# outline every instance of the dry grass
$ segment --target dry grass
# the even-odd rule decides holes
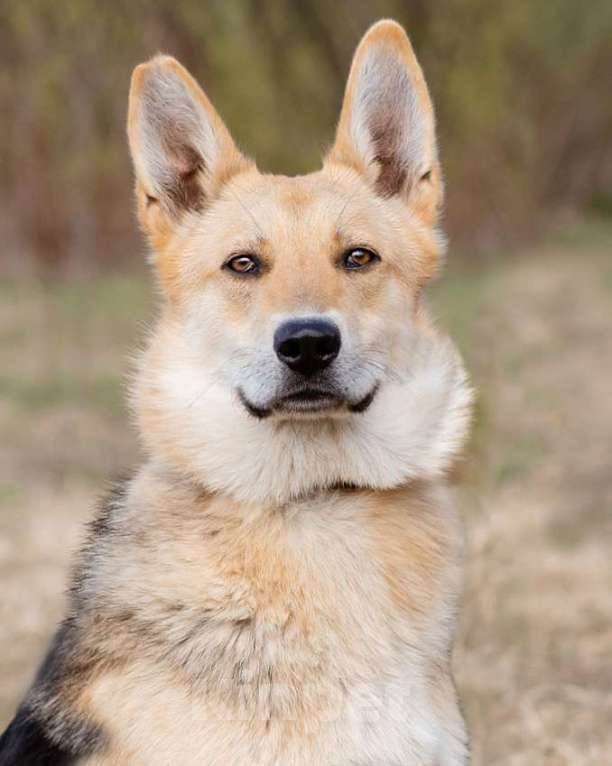
[[[598,766],[609,761],[612,750],[612,558],[609,551],[612,529],[612,400],[607,395],[612,375],[612,227],[592,224],[531,251],[472,267],[452,266],[432,295],[438,314],[462,346],[480,393],[475,433],[470,454],[461,469],[461,495],[468,535],[467,586],[456,658],[457,674],[472,732],[475,766]],[[145,287],[130,280],[109,279],[95,283],[51,288],[28,284],[0,286],[0,630],[0,726],[9,718],[31,675],[62,607],[61,595],[69,559],[94,499],[105,487],[106,479],[136,461],[136,445],[121,402],[121,377],[126,371],[126,353],[141,334],[138,323],[148,314],[149,298]]]

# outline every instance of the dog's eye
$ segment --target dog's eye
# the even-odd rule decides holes
[[[354,248],[345,253],[343,257],[343,264],[346,269],[353,270],[361,269],[370,265],[375,262],[380,260],[379,256],[370,250],[363,248]]]
[[[231,258],[224,264],[224,268],[232,271],[237,274],[244,275],[254,275],[259,273],[261,266],[260,262],[255,256],[249,255],[238,255]]]

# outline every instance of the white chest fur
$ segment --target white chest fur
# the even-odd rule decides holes
[[[456,708],[448,664],[451,621],[457,587],[456,532],[440,492],[420,489],[373,494],[334,493],[271,517],[264,514],[250,521],[240,520],[217,501],[208,502],[205,516],[190,505],[176,528],[164,523],[166,503],[158,503],[158,518],[139,527],[140,550],[128,557],[125,550],[106,557],[104,577],[111,610],[127,606],[139,614],[143,649],[117,672],[102,675],[87,693],[92,712],[109,733],[110,748],[105,758],[88,762],[99,764],[287,766],[390,766],[464,764],[463,726]],[[109,577],[122,588],[108,587]]]

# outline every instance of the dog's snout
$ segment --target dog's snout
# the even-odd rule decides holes
[[[312,318],[308,319],[290,320],[280,325],[276,331],[274,338],[274,349],[279,359],[292,370],[305,376],[310,376],[326,368],[338,355],[341,345],[341,336],[338,328],[332,321]]]

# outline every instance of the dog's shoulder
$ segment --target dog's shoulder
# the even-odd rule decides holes
[[[15,766],[19,764],[23,766],[67,766],[74,763],[78,756],[75,752],[55,743],[50,737],[40,721],[26,708],[21,708],[5,732],[0,739],[0,766]]]
[[[67,766],[94,752],[100,747],[103,737],[99,728],[85,716],[76,712],[73,703],[78,696],[79,686],[85,685],[88,674],[93,671],[97,661],[88,647],[86,623],[92,619],[92,613],[87,583],[111,539],[121,526],[121,516],[130,479],[126,477],[117,482],[99,505],[90,524],[87,538],[73,570],[69,595],[68,615],[55,633],[42,663],[30,688],[5,732],[0,736],[0,766]]]
[[[82,758],[98,750],[103,738],[101,730],[85,717],[75,712],[69,704],[66,684],[65,669],[75,651],[75,625],[69,617],[57,631],[32,686],[0,740],[0,766],[66,766],[77,763]]]

